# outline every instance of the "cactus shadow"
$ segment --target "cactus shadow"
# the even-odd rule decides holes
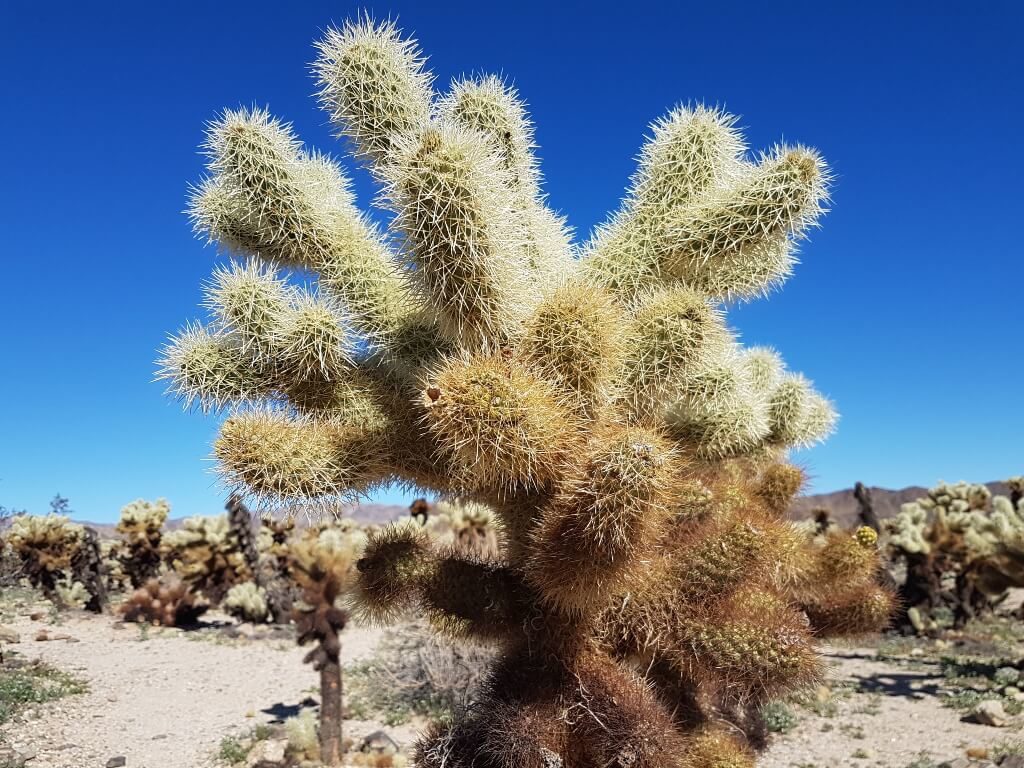
[[[271,724],[281,724],[288,718],[297,716],[305,709],[317,709],[320,703],[315,699],[311,697],[307,697],[297,704],[287,704],[279,702],[260,710],[264,714],[269,715]]]
[[[860,693],[874,693],[886,696],[918,700],[938,696],[942,679],[941,674],[925,672],[890,672],[886,671],[868,675],[855,675],[851,678],[856,682]]]

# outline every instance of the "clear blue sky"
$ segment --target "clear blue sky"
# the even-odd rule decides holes
[[[796,456],[811,469],[816,490],[834,490],[859,480],[892,488],[944,478],[988,480],[1024,472],[1023,250],[1024,5],[1009,2],[617,3],[607,12],[594,3],[424,3],[407,0],[358,7],[344,2],[55,3],[6,1],[0,11],[0,180],[3,316],[0,341],[0,504],[42,512],[58,490],[81,517],[109,521],[129,499],[166,495],[177,514],[215,513],[222,505],[206,460],[216,420],[183,413],[152,380],[154,352],[167,333],[198,314],[199,288],[217,254],[193,238],[183,210],[187,183],[200,177],[202,125],[222,107],[256,103],[293,122],[307,143],[338,153],[307,70],[319,30],[363,7],[417,33],[442,84],[464,71],[499,71],[511,76],[531,104],[550,198],[584,234],[616,205],[647,124],[679,100],[704,100],[740,114],[753,148],[784,139],[818,146],[836,171],[833,210],[803,253],[803,264],[782,292],[730,314],[746,343],[771,344],[837,402],[843,416],[837,435],[824,446]],[[358,189],[364,206],[371,190],[361,174]]]

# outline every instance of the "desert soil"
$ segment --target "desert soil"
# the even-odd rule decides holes
[[[17,751],[36,755],[27,768],[103,768],[111,757],[125,756],[127,768],[205,768],[216,764],[214,757],[223,736],[243,734],[259,723],[278,722],[314,704],[317,673],[301,661],[307,650],[299,648],[290,637],[250,639],[247,633],[231,640],[219,632],[186,633],[178,629],[141,628],[106,617],[76,616],[53,625],[23,617],[5,624],[22,635],[20,644],[10,647],[28,660],[39,659],[87,680],[90,692],[38,706],[37,717],[3,726],[0,731]],[[371,655],[381,635],[381,630],[351,626],[343,637],[343,658],[346,663]],[[346,721],[346,735],[356,740],[382,727],[373,721]],[[388,728],[399,745],[411,743],[416,736],[411,728]],[[33,640],[40,629],[71,636],[77,642]]]
[[[222,737],[244,733],[257,724],[278,721],[312,704],[317,675],[302,663],[303,653],[288,636],[275,637],[270,629],[254,639],[255,629],[245,628],[240,638],[228,639],[222,631],[141,630],[106,617],[71,616],[55,626],[21,615],[5,624],[21,634],[21,643],[13,647],[23,658],[42,660],[87,679],[90,692],[40,706],[27,721],[7,723],[0,732],[17,751],[35,755],[28,768],[102,768],[111,757],[125,756],[127,768],[210,768]],[[998,728],[966,722],[957,711],[943,707],[937,694],[942,680],[938,668],[925,660],[908,665],[879,660],[873,649],[830,648],[826,652],[831,671],[829,684],[818,692],[821,707],[791,707],[799,721],[790,732],[774,736],[772,746],[758,764],[764,768],[826,768],[841,767],[904,768],[925,754],[940,762],[964,757],[967,748],[980,748],[1019,738],[1016,725]],[[344,656],[347,663],[371,655],[381,636],[381,631],[357,626],[345,631]],[[373,721],[346,721],[347,734],[356,740],[382,726]],[[416,738],[413,726],[385,728],[400,745],[409,745]],[[40,629],[69,635],[76,640],[34,641]]]

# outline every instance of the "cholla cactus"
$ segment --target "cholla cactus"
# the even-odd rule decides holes
[[[214,603],[218,603],[233,585],[250,579],[251,575],[238,541],[225,516],[201,517],[197,516],[185,519],[181,529],[169,533],[163,537],[162,548],[166,562],[192,589]]]
[[[122,508],[117,530],[123,537],[123,546],[120,550],[120,571],[127,575],[133,587],[139,588],[150,579],[158,575],[161,563],[161,544],[163,528],[170,511],[170,505],[164,498],[153,502],[138,499]]]
[[[84,544],[85,535],[83,526],[70,522],[65,516],[50,514],[45,516],[24,515],[13,518],[10,529],[6,535],[6,541],[20,559],[24,574],[31,584],[41,590],[49,599],[58,601],[57,584],[70,578],[73,572],[73,564]]]
[[[190,626],[208,609],[208,604],[196,596],[186,583],[174,574],[166,574],[159,578],[152,578],[142,587],[136,590],[120,607],[120,611],[125,621],[144,623],[163,626]]]
[[[388,239],[358,211],[340,166],[301,145],[289,126],[261,110],[228,111],[210,125],[206,146],[211,176],[195,190],[190,207],[198,231],[244,260],[216,270],[207,290],[208,322],[189,326],[168,344],[160,365],[173,393],[204,410],[231,407],[213,449],[225,483],[265,503],[325,503],[397,481],[425,492],[487,504],[500,521],[504,540],[499,558],[439,550],[425,532],[407,524],[373,534],[359,563],[357,599],[362,613],[383,621],[416,604],[448,635],[497,643],[504,651],[474,712],[427,737],[419,746],[419,766],[621,765],[644,766],[749,765],[749,748],[720,720],[814,678],[818,671],[807,615],[829,629],[866,630],[883,624],[890,597],[870,582],[878,553],[850,536],[830,546],[848,556],[827,573],[860,568],[859,593],[828,601],[806,574],[824,572],[812,546],[781,517],[800,484],[800,472],[776,463],[788,450],[825,438],[836,420],[830,404],[770,349],[743,349],[725,323],[722,302],[755,298],[781,285],[793,267],[797,242],[814,226],[827,199],[828,169],[815,150],[785,145],[751,158],[730,114],[703,107],[679,107],[654,124],[624,205],[587,243],[573,246],[564,222],[543,200],[530,120],[516,91],[495,77],[468,77],[436,96],[421,53],[391,25],[361,19],[326,34],[315,67],[323,106],[381,186],[380,202],[394,214]],[[631,668],[627,661],[645,656],[659,665]],[[292,271],[315,278],[315,287],[288,278]]]
[[[55,587],[55,591],[59,604],[64,607],[80,610],[84,609],[92,599],[92,596],[83,583],[74,580],[70,577],[65,577],[57,581]]]
[[[988,611],[1004,597],[1008,588],[1024,585],[1024,503],[1002,496],[994,496],[985,485],[962,482],[954,484],[941,483],[929,491],[927,496],[902,506],[899,514],[888,523],[888,545],[892,557],[906,564],[906,576],[899,589],[906,612],[902,625],[905,630],[930,631],[940,627],[942,614],[948,614],[957,627],[978,613]],[[1008,483],[1013,494],[1014,482],[1012,478]]]
[[[291,544],[289,556],[291,573],[301,592],[301,596],[293,611],[300,645],[315,641],[316,646],[305,658],[320,674],[320,760],[329,765],[339,765],[342,749],[341,735],[342,713],[340,653],[341,645],[339,634],[347,622],[347,613],[337,603],[354,577],[354,565],[364,539],[358,531],[329,525],[307,530],[301,538]]]
[[[223,610],[243,622],[260,623],[267,621],[270,616],[267,601],[266,591],[254,582],[244,582],[235,585],[228,590],[221,604]]]
[[[426,531],[434,537],[438,544],[452,547],[465,554],[484,559],[498,557],[500,550],[499,533],[498,528],[500,524],[494,512],[489,506],[475,501],[454,499],[438,501],[433,512],[423,524]]]
[[[120,540],[106,539],[101,542],[101,554],[106,581],[107,590],[120,592],[131,589],[133,585],[130,576],[124,569],[124,562],[128,555],[127,547],[124,541]]]

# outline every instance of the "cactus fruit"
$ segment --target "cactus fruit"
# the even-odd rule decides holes
[[[324,505],[395,482],[445,498],[486,505],[501,526],[498,548],[467,552],[444,546],[413,522],[372,533],[358,565],[354,599],[361,614],[382,621],[417,605],[443,634],[495,643],[502,651],[478,704],[420,742],[419,766],[608,765],[655,766],[751,765],[756,729],[749,708],[819,674],[808,617],[817,610],[825,629],[858,632],[881,624],[888,594],[864,580],[858,593],[828,599],[809,574],[873,573],[878,551],[855,539],[818,544],[782,520],[782,512],[803,478],[779,464],[788,450],[823,440],[835,423],[832,406],[770,349],[743,349],[724,321],[723,301],[752,299],[781,285],[795,264],[795,251],[828,202],[829,170],[814,150],[788,145],[751,158],[731,116],[717,109],[680,106],[654,125],[623,207],[587,242],[576,248],[542,194],[530,123],[518,94],[496,77],[470,78],[437,97],[423,56],[392,24],[362,19],[326,33],[315,68],[324,107],[382,189],[379,200],[393,214],[387,238],[358,211],[340,166],[302,145],[290,127],[261,110],[228,111],[209,126],[209,178],[196,189],[190,208],[198,231],[244,260],[217,270],[206,292],[210,318],[171,339],[159,365],[172,393],[205,410],[231,407],[213,449],[227,485],[265,505]],[[302,636],[321,642],[312,658],[334,676],[336,633],[345,619],[332,600],[347,578],[302,549],[292,551],[307,593]],[[819,556],[833,551],[844,558],[829,570]]]
[[[123,545],[120,552],[120,571],[127,575],[133,587],[139,588],[150,579],[159,574],[161,562],[161,543],[164,525],[170,511],[170,506],[166,500],[162,499],[152,502],[139,499],[122,508],[117,528],[123,539]]]
[[[191,626],[207,609],[208,605],[194,594],[186,583],[175,575],[171,574],[156,578],[152,578],[142,587],[133,592],[119,608],[125,621],[143,623],[171,627]]]

